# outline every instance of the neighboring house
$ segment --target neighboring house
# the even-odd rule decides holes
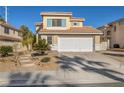
[[[40,14],[42,17],[43,22],[38,22],[36,23],[37,41],[38,43],[38,38],[46,39],[51,46],[52,48],[52,50],[57,50],[59,52],[89,52],[97,50],[101,50],[100,47],[101,47],[100,40],[100,35],[102,35],[102,33],[101,31],[94,28],[90,26],[84,26],[83,24],[85,20],[86,19],[80,18],[76,18],[72,17],[72,13],[70,12],[43,12]]]
[[[7,46],[14,46],[12,47],[16,46],[16,48],[20,49],[22,46],[21,42],[22,38],[22,32],[18,29],[9,24],[4,22],[0,22],[0,46],[4,45]]]
[[[102,31],[103,31],[104,34],[101,38],[102,41],[106,41],[108,43],[108,47],[111,48],[113,48],[114,44],[119,44],[121,48],[124,48],[124,18],[117,20],[107,24],[104,26],[99,27],[98,29]]]

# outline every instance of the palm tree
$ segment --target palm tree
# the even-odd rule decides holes
[[[43,54],[46,52],[44,51],[47,51],[51,49],[50,45],[49,45],[45,39],[39,39],[38,44],[35,44],[34,46],[34,50],[38,50],[39,51]]]
[[[5,22],[4,17],[3,19],[0,15],[0,22],[6,23]]]
[[[23,46],[26,46],[27,48],[27,50],[31,50],[32,49],[33,39],[34,41],[33,36],[34,36],[32,32],[31,32],[27,26],[23,25],[19,28],[23,31],[23,38],[22,42]]]
[[[35,45],[36,43],[36,34],[34,34],[33,37],[33,44],[31,45]]]

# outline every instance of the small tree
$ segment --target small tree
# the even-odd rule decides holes
[[[10,46],[0,46],[0,54],[5,57],[6,55],[7,57],[9,53],[13,52],[13,48]]]
[[[23,46],[26,46],[28,50],[31,50],[32,48],[33,40],[34,42],[33,34],[29,29],[27,26],[23,25],[19,28],[23,31],[23,38],[22,42]]]
[[[38,44],[36,44],[35,43],[34,50],[38,50],[43,54],[46,52],[44,51],[50,50],[50,46],[49,45],[45,39],[40,39],[38,42]]]
[[[6,23],[5,22],[4,17],[3,19],[0,15],[0,22]]]

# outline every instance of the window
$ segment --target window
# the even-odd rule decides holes
[[[13,30],[13,34],[15,34],[15,30]]]
[[[22,34],[21,32],[20,32],[18,32],[18,36],[20,36],[21,38]]]
[[[47,19],[47,27],[52,27],[52,19]]]
[[[107,31],[107,35],[110,35],[111,33],[111,31]]]
[[[56,19],[52,20],[52,26],[61,26],[62,24],[61,19]]]
[[[72,24],[75,25],[77,25],[77,23]]]
[[[120,25],[124,25],[124,21],[120,21],[119,24]]]
[[[116,32],[116,26],[114,26],[114,32]]]
[[[4,28],[4,33],[9,34],[9,28],[4,27],[6,28]]]
[[[47,39],[48,44],[52,44],[52,36],[48,36]]]
[[[71,25],[74,26],[79,26],[79,23],[77,22],[75,22]]]
[[[47,27],[65,27],[66,25],[66,19],[47,19]]]

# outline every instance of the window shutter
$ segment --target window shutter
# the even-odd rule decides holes
[[[62,27],[66,27],[66,19],[62,19]]]
[[[52,27],[52,19],[47,19],[47,27]]]

